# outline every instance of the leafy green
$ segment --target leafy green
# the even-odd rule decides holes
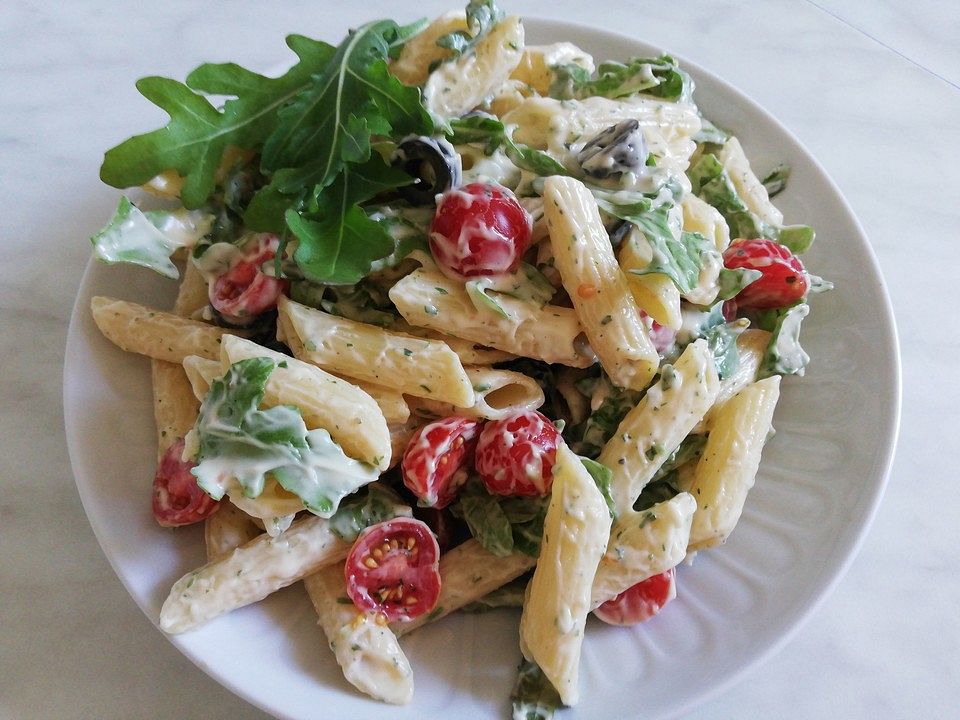
[[[727,268],[725,267],[720,270],[718,278],[719,291],[717,297],[720,300],[727,300],[734,297],[747,286],[758,279],[762,276],[762,272],[758,270],[746,268]]]
[[[780,164],[766,176],[761,181],[767,191],[769,199],[773,198],[785,189],[790,176],[791,170],[790,165]]]
[[[467,31],[456,31],[440,37],[437,41],[437,45],[451,50],[456,57],[473,52],[477,43],[487,35],[493,27],[503,19],[504,11],[496,4],[495,0],[470,0],[466,7]]]
[[[453,145],[475,143],[484,145],[484,152],[489,156],[501,147],[509,159],[518,167],[541,176],[554,175],[570,175],[565,167],[546,153],[514,142],[512,138],[512,129],[507,128],[502,122],[492,116],[478,114],[450,120],[450,131],[447,136]]]
[[[177,249],[194,246],[211,228],[213,216],[200,211],[140,211],[127,197],[123,196],[114,215],[105,227],[91,237],[95,257],[108,264],[129,263],[145,267],[173,280],[179,277],[179,272],[170,258]]]
[[[772,335],[759,367],[758,378],[762,379],[776,374],[781,375],[804,375],[804,370],[810,359],[799,343],[799,337],[802,320],[809,314],[809,305],[801,303],[789,308],[774,311],[773,317],[775,321],[772,328]],[[770,322],[768,318],[765,324]]]
[[[584,466],[597,486],[603,497],[608,507],[609,512],[612,519],[616,517],[615,505],[611,493],[611,483],[613,475],[611,469],[600,463],[592,459],[584,457],[580,457],[581,462]]]
[[[578,383],[577,388],[589,395],[593,395],[599,383],[604,398],[598,408],[581,424],[570,431],[571,446],[578,455],[596,458],[606,443],[615,433],[622,419],[640,400],[645,393],[614,387],[604,375],[587,383]]]
[[[777,240],[792,252],[797,255],[804,253],[810,248],[815,239],[815,231],[810,226],[802,225],[792,225],[780,227]]]
[[[701,434],[690,434],[681,443],[667,458],[651,479],[650,484],[665,480],[676,469],[690,461],[700,457],[707,439],[707,435]],[[635,505],[635,509],[640,509]]]
[[[538,665],[530,661],[522,660],[518,668],[518,677],[511,696],[512,704],[512,720],[551,720],[562,706],[559,694]]]
[[[742,319],[733,322],[716,325],[704,332],[703,336],[707,341],[711,351],[721,380],[728,378],[735,373],[739,365],[739,353],[736,340],[739,336],[749,325],[749,321]]]
[[[519,552],[535,557],[539,554],[540,544],[548,500],[544,498],[528,497],[507,497],[490,494],[479,481],[474,480],[467,483],[461,490],[458,500],[451,508],[452,512],[466,522],[473,537],[486,549],[493,554],[501,557]]]
[[[658,227],[656,232],[644,232],[653,251],[653,260],[644,268],[629,269],[630,273],[637,275],[656,273],[667,275],[681,293],[688,293],[697,287],[703,264],[702,257],[707,250],[712,250],[715,246],[700,233],[692,232],[682,232],[679,241],[670,233],[663,233]]]
[[[185,84],[163,77],[148,77],[137,81],[137,87],[142,95],[168,113],[170,121],[164,128],[130,138],[106,153],[99,176],[106,183],[119,189],[142,184],[164,171],[175,170],[185,179],[180,198],[187,208],[194,209],[202,205],[214,190],[216,172],[228,147],[257,150],[273,130],[279,110],[312,84],[312,77],[323,70],[335,51],[328,44],[297,35],[289,35],[286,44],[299,56],[299,62],[279,78],[268,78],[231,63],[201,65],[188,76]],[[222,109],[218,109],[201,93],[229,96]]]
[[[347,457],[325,429],[308,431],[299,410],[291,406],[275,406],[265,410],[258,409],[275,362],[266,358],[253,358],[234,363],[223,378],[214,380],[202,404],[197,422],[193,431],[198,448],[197,465],[192,471],[201,489],[215,499],[221,499],[232,479],[236,480],[246,497],[255,498],[261,494],[268,476],[273,476],[282,487],[300,497],[307,509],[323,517],[331,517],[342,498],[376,479],[379,474],[376,469]]]
[[[366,494],[352,497],[341,505],[337,511],[330,517],[330,529],[339,539],[352,543],[364,529],[370,526],[398,516],[411,517],[412,511],[391,488],[378,482],[368,484]]]
[[[730,139],[730,134],[717,126],[708,119],[701,115],[701,128],[692,138],[695,143],[700,144],[706,144],[723,145]]]
[[[675,60],[667,54],[656,58],[632,58],[625,63],[607,62],[599,65],[595,77],[591,78],[585,71],[577,71],[567,64],[559,71],[550,91],[552,96],[559,99],[583,99],[594,96],[616,99],[641,93],[673,101],[688,101],[692,98],[693,84],[689,75],[679,68]]]
[[[521,300],[533,303],[540,307],[546,304],[555,294],[555,289],[541,272],[535,267],[527,263],[522,263],[515,272],[496,276],[486,276],[467,281],[465,287],[471,301],[478,310],[487,310],[505,318],[509,316],[494,296],[487,294],[489,290]]]
[[[405,29],[389,19],[367,24],[350,33],[339,46],[312,83],[278,113],[276,124],[263,146],[261,164],[264,170],[276,172],[274,181],[282,193],[292,194],[312,185],[324,187],[331,183],[348,163],[363,163],[371,157],[371,135],[431,134],[434,128],[429,114],[421,103],[419,90],[405,86],[389,73],[386,62],[391,46],[406,37]]]

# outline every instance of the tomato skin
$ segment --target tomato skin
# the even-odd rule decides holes
[[[430,229],[429,242],[432,255],[443,272],[454,279],[465,280],[471,277],[494,275],[512,272],[517,268],[524,253],[529,246],[532,229],[532,219],[510,190],[499,185],[484,183],[472,183],[448,191],[441,196]]]
[[[745,268],[758,270],[762,273],[761,277],[740,291],[735,297],[737,307],[743,309],[771,309],[789,306],[805,296],[809,284],[802,262],[783,245],[767,239],[736,239],[723,253],[724,266],[728,268]]]
[[[368,527],[359,535],[347,557],[344,570],[348,596],[360,610],[382,614],[388,622],[410,620],[432,610],[439,598],[441,583],[439,571],[439,546],[428,526],[420,520],[398,517]]]
[[[508,496],[545,496],[550,492],[553,480],[553,466],[556,460],[556,448],[560,441],[560,435],[553,423],[545,416],[536,411],[524,411],[501,420],[487,422],[482,431],[477,445],[475,467],[489,493]]]
[[[258,316],[276,307],[278,296],[289,292],[289,281],[265,274],[261,269],[264,264],[273,260],[279,245],[279,237],[263,232],[247,243],[243,257],[226,272],[210,284],[209,297],[212,307],[229,322],[236,325],[248,324]]]
[[[417,496],[422,507],[444,508],[455,499],[459,489],[467,479],[466,467],[472,459],[480,429],[480,423],[475,419],[456,416],[450,416],[423,426],[415,432],[408,444],[401,462],[401,469],[404,485]]]
[[[184,441],[182,437],[172,444],[163,455],[158,465],[153,484],[152,511],[157,523],[165,527],[176,527],[196,523],[212,515],[220,507],[220,502],[213,499],[201,490],[197,484],[196,477],[190,472],[196,463],[183,461],[181,457],[184,449]]]
[[[651,577],[634,585],[618,595],[617,597],[602,604],[593,611],[601,621],[614,625],[634,625],[649,619],[658,613],[665,604],[676,597],[675,578],[675,570],[671,568],[663,573]]]

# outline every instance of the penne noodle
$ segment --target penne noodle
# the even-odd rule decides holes
[[[470,407],[474,401],[474,393],[459,358],[444,343],[386,331],[379,327],[334,316],[281,297],[278,307],[280,314],[285,317],[285,336],[295,334],[303,345],[302,358],[319,367],[415,396],[433,399],[463,407]]]
[[[222,557],[259,536],[262,532],[248,515],[228,500],[222,500],[218,510],[205,521],[204,536],[208,561],[217,559]]]
[[[378,700],[395,704],[406,704],[411,701],[414,689],[412,669],[392,630],[377,620],[376,614],[360,612],[348,597],[343,566],[337,562],[304,579],[304,584],[318,616],[319,622],[346,680],[362,692]]]
[[[551,176],[544,183],[544,213],[548,223],[555,265],[591,345],[605,371],[616,386],[639,390],[646,387],[657,371],[659,359],[623,272],[617,262],[595,200],[583,182],[568,177]]]
[[[193,355],[184,358],[182,368],[189,383],[193,394],[198,402],[202,402],[208,392],[212,381],[223,376],[224,372],[222,362],[215,360],[211,360]]]
[[[421,268],[398,281],[388,294],[407,322],[505,351],[513,354],[576,367],[589,367],[594,361],[575,311],[570,308],[549,305],[539,308],[533,304],[502,295],[497,298],[508,317],[503,317],[491,311],[479,311],[472,303],[463,285],[448,278],[438,271]]]
[[[739,363],[734,374],[722,380],[720,384],[720,388],[715,402],[703,419],[691,432],[696,433],[707,432],[714,417],[728,400],[752,383],[756,381],[760,363],[770,339],[770,333],[762,330],[747,329],[736,339],[739,356]]]
[[[510,353],[490,347],[484,346],[461,338],[430,330],[426,328],[412,325],[401,319],[395,322],[392,326],[396,331],[422,338],[437,340],[445,343],[457,354],[464,366],[471,365],[489,365],[514,359],[517,357]]]
[[[389,72],[406,85],[423,85],[426,81],[435,65],[454,56],[452,51],[437,44],[438,39],[453,32],[468,30],[464,11],[451,11],[434,19],[426,28],[405,43],[398,58],[389,65]]]
[[[441,618],[477,600],[518,577],[536,565],[536,558],[519,553],[514,553],[505,557],[498,557],[489,552],[477,541],[471,538],[443,554],[440,559],[441,591],[437,604],[431,612],[409,621],[390,625],[397,635],[402,636],[428,623]]]
[[[154,403],[154,412],[158,435],[158,458],[162,457],[169,447],[179,439],[184,438],[196,421],[199,408],[199,401],[194,395],[191,384],[181,365],[159,360],[151,360],[151,369]]]
[[[105,337],[125,351],[138,353],[159,360],[180,364],[187,355],[196,355],[209,359],[219,359],[221,341],[224,336],[237,333],[237,331],[218,327],[149,308],[135,303],[98,296],[91,299],[91,309],[95,322]]]
[[[185,268],[174,307],[174,313],[180,316],[190,318],[209,304],[209,294],[208,285],[206,280],[193,262],[188,259]]]
[[[682,324],[681,299],[679,291],[671,279],[663,273],[654,273],[639,275],[629,272],[632,269],[642,269],[647,267],[653,258],[653,252],[642,232],[633,228],[623,240],[618,257],[619,264],[626,277],[629,289],[639,308],[660,324],[674,330],[679,330]]]
[[[383,414],[373,398],[355,385],[327,373],[315,366],[268,349],[247,340],[229,335],[223,342],[223,362],[227,364],[254,357],[267,357],[278,363],[267,381],[263,402],[264,406],[293,405],[299,408],[308,429],[324,428],[348,456],[384,470],[389,467],[391,456],[390,436]]]
[[[485,368],[465,368],[476,394],[475,404],[469,408],[458,408],[452,405],[419,399],[415,403],[418,411],[437,417],[456,415],[494,420],[502,419],[523,411],[538,409],[544,402],[545,398],[542,390],[535,380],[521,373],[484,367]]]

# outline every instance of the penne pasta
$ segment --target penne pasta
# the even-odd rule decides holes
[[[721,381],[719,390],[715,403],[692,432],[697,433],[707,432],[714,417],[719,412],[726,402],[750,384],[756,381],[760,363],[770,340],[770,333],[763,330],[748,329],[737,337],[738,363],[737,368],[733,374]]]
[[[659,356],[642,321],[639,310],[616,259],[594,198],[582,182],[569,177],[551,176],[544,182],[544,213],[548,223],[555,266],[570,297],[587,337],[603,368],[616,386],[634,389],[643,389],[655,375],[659,362]]]
[[[217,511],[205,521],[204,536],[208,561],[223,557],[237,548],[253,540],[262,533],[262,529],[258,528],[249,515],[239,509],[231,502],[224,500]]]
[[[513,354],[576,367],[587,367],[593,363],[592,352],[588,349],[581,325],[573,309],[549,305],[541,307],[506,296],[497,297],[507,316],[503,317],[493,312],[478,310],[471,301],[462,283],[457,283],[437,271],[420,268],[397,282],[388,295],[407,322],[505,351]]]
[[[652,273],[641,275],[628,272],[633,269],[642,269],[647,267],[653,258],[653,253],[648,241],[638,229],[632,229],[623,240],[618,257],[619,265],[625,276],[631,293],[638,307],[662,326],[678,331],[682,325],[681,300],[679,291],[671,279],[663,273]]]
[[[192,317],[209,304],[209,294],[207,281],[194,263],[187,260],[174,307],[174,313],[180,316],[188,318]]]
[[[196,421],[199,405],[183,367],[177,364],[159,360],[151,360],[151,369],[154,404],[154,412],[158,433],[158,458],[162,457],[169,447],[179,439],[184,438]]]
[[[302,358],[322,368],[419,397],[424,397],[468,408],[474,401],[474,393],[459,358],[444,343],[389,332],[378,327],[333,316],[282,297],[278,305],[280,313],[303,345]]]
[[[378,700],[394,704],[407,704],[412,700],[414,687],[412,669],[392,630],[377,619],[376,614],[360,612],[347,596],[343,565],[337,563],[322,569],[304,579],[304,584],[318,616],[320,625],[347,681],[362,692]]]
[[[218,327],[149,308],[135,303],[99,296],[91,298],[91,309],[95,322],[105,337],[125,351],[132,352],[179,365],[187,355],[196,355],[209,359],[219,359],[221,338],[238,331]]]
[[[683,217],[683,231],[698,232],[708,239],[714,242],[718,251],[723,252],[731,241],[728,225],[718,210],[694,194],[690,193],[684,196],[681,202]]]
[[[457,337],[410,324],[401,319],[395,322],[392,327],[396,331],[410,335],[439,341],[444,343],[457,354],[464,366],[471,365],[489,365],[514,359],[516,355],[494,348],[485,346]]]
[[[465,368],[475,391],[475,404],[468,408],[457,408],[451,405],[427,400],[418,400],[415,404],[420,413],[440,417],[452,415],[498,420],[523,411],[539,409],[545,401],[543,389],[529,376],[517,372],[483,367],[485,368]]]
[[[450,59],[453,55],[452,51],[437,44],[438,39],[453,32],[468,30],[464,11],[451,11],[434,19],[425,29],[411,38],[404,44],[399,56],[389,66],[389,72],[406,85],[423,85],[437,63]]]
[[[770,201],[766,188],[753,171],[739,141],[736,137],[731,137],[724,145],[719,154],[718,159],[726,170],[738,194],[748,209],[769,225],[779,227],[783,225],[783,215]]]

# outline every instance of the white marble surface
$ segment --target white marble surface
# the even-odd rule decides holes
[[[960,559],[956,550],[960,513],[955,497],[959,388],[951,369],[960,349],[955,313],[957,222],[960,211],[960,155],[955,138],[960,121],[960,51],[956,44],[960,5],[946,2],[818,2],[787,0],[745,4],[698,2],[648,4],[621,1],[535,3],[513,0],[511,10],[596,24],[654,42],[704,65],[750,94],[795,132],[836,180],[860,218],[884,269],[899,323],[904,369],[904,406],[900,446],[885,500],[857,560],[824,605],[783,650],[737,685],[690,715],[701,720],[728,718],[943,718],[955,716],[960,702]],[[181,77],[202,60],[235,60],[259,69],[276,63],[284,32],[295,31],[334,39],[347,29],[333,3],[194,2],[171,0],[134,13],[131,3],[96,1],[66,3],[9,1],[0,5],[0,319],[5,392],[0,418],[0,718],[264,718],[263,714],[210,681],[166,642],[129,599],[98,548],[73,484],[63,436],[60,379],[67,319],[89,248],[85,238],[109,215],[116,192],[97,183],[102,150],[160,118],[133,89],[133,79],[149,73]],[[364,16],[398,16],[400,4],[374,0],[363,5]],[[439,12],[447,2],[421,0],[404,15]]]

